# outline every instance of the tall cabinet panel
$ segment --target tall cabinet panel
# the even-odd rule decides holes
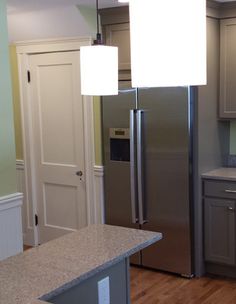
[[[220,37],[221,35],[220,46],[220,50],[221,54],[220,59],[220,114],[219,112],[221,118],[236,118],[236,57],[236,17],[231,19],[227,19],[221,20]]]
[[[103,32],[103,37],[106,45],[117,46],[119,51],[118,50],[119,58],[119,80],[131,80],[131,68],[130,45],[130,33],[129,14],[129,10],[128,6],[123,6],[121,7],[111,8],[107,8],[99,10],[101,17],[101,21]]]
[[[130,61],[131,63],[130,54],[130,30],[129,23],[125,23],[121,24],[117,24],[109,25],[105,27],[106,35],[106,44],[109,45],[114,46],[118,46],[119,52],[119,70],[130,70],[131,66]]]
[[[204,218],[205,226],[205,259],[209,262],[213,262],[230,265],[235,265],[235,202],[228,200],[212,198],[204,198],[204,208],[205,214]]]

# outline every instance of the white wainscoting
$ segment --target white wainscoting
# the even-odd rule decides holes
[[[0,260],[1,260],[19,253],[23,251],[23,246],[22,225],[21,210],[23,195],[22,193],[16,193],[9,195],[0,198]]]
[[[95,208],[96,208],[95,212],[96,216],[95,218],[96,224],[103,223],[105,222],[104,205],[104,167],[102,166],[94,166],[94,179],[95,193],[94,198],[95,196]]]

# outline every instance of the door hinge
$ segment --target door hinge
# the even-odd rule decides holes
[[[27,71],[27,75],[28,83],[32,82],[31,81],[31,74],[29,70]]]
[[[38,216],[39,215],[35,214],[35,226],[38,226]]]

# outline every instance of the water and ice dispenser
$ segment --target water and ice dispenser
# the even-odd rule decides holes
[[[111,128],[109,129],[110,147],[110,160],[113,161],[129,162],[130,160],[130,129],[128,128]]]

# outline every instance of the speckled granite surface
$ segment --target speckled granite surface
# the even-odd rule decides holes
[[[202,175],[203,178],[209,178],[219,180],[223,180],[236,181],[236,168],[229,168],[224,167],[220,168],[207,172],[203,174]]]
[[[0,262],[0,304],[43,304],[49,296],[56,295],[62,291],[72,287],[86,279],[142,249],[161,239],[162,235],[158,233],[105,225],[93,225],[72,233],[25,252],[16,256]]]

